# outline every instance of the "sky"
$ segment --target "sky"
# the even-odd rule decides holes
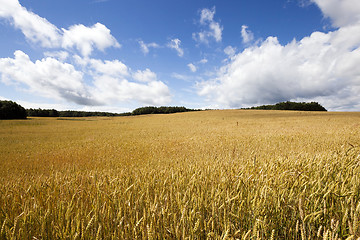
[[[27,108],[92,111],[125,112],[144,106],[184,106],[190,108],[234,109],[275,103],[283,101],[315,101],[332,111],[360,111],[360,0],[151,0],[65,0],[59,1],[37,0],[0,0],[0,100],[12,100]]]

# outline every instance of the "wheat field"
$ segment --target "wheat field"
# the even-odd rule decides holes
[[[360,239],[360,113],[302,112],[247,110],[218,110],[161,115],[151,115],[105,118],[31,118],[27,120],[0,121],[0,239],[302,239]]]

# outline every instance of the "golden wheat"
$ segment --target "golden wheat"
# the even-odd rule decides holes
[[[226,110],[183,113],[170,115],[156,115],[129,117],[68,119],[34,118],[28,120],[0,121],[0,239],[358,239],[360,235],[359,217],[360,207],[360,113],[311,113],[307,112]]]

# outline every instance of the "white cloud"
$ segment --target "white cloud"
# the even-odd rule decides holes
[[[109,29],[104,25],[100,23],[97,23],[90,27],[87,27],[81,24],[70,26],[68,30],[63,28],[60,30],[54,25],[44,18],[41,17],[21,6],[18,0],[0,0],[0,17],[9,20],[16,28],[21,30],[25,36],[27,40],[40,45],[46,48],[61,48],[69,49],[74,47],[84,56],[89,56],[95,48],[102,51],[109,47],[120,47],[120,45],[117,41],[111,34]]]
[[[30,57],[21,51],[16,51],[13,58],[0,58],[0,67],[1,81],[7,84],[15,84],[24,89],[38,95],[52,99],[70,102],[86,106],[92,106],[116,103],[137,102],[148,105],[159,105],[168,104],[171,100],[170,92],[167,86],[162,82],[157,80],[153,73],[148,69],[142,72],[142,80],[147,83],[139,83],[128,80],[129,75],[127,66],[117,60],[111,61],[106,61],[77,57],[78,61],[82,63],[83,71],[78,71],[73,65],[61,62],[54,58],[48,57],[44,59],[31,62]],[[89,75],[92,81],[91,84],[85,83],[84,78],[85,74]]]
[[[43,109],[55,109],[59,111],[72,110],[79,110],[79,108],[74,109],[74,106],[68,104],[54,103],[43,103],[26,101],[20,100],[16,100],[16,102],[20,104],[22,106],[27,109],[31,108],[36,109],[40,108]]]
[[[211,22],[209,26],[210,30],[213,30],[210,32],[208,32],[208,36],[211,37],[211,36],[215,38],[216,42],[220,42],[222,39],[222,32],[223,28],[221,27],[219,23],[215,22]]]
[[[201,60],[200,59],[199,63],[204,64],[208,62],[209,61],[205,58]]]
[[[0,58],[0,72],[2,75],[2,80],[8,83],[21,84],[25,85],[30,92],[50,98],[61,99],[66,99],[71,102],[74,102],[81,105],[87,105],[100,104],[91,97],[83,81],[83,74],[75,69],[72,65],[58,61],[58,60],[49,57],[41,60],[42,61],[37,60],[35,63],[30,60],[29,56],[21,51],[14,52],[15,58]]]
[[[234,56],[236,53],[236,48],[235,48],[231,46],[227,46],[224,50],[224,53],[230,57]]]
[[[186,66],[188,66],[191,72],[196,72],[197,70],[197,68],[194,64],[190,63]]]
[[[335,27],[341,27],[356,23],[359,23],[360,19],[360,2],[357,0],[310,0],[317,4],[322,11],[325,17],[327,17],[331,19]]]
[[[176,50],[179,57],[182,57],[184,55],[184,51],[183,50],[180,46],[181,44],[181,40],[176,38],[177,39],[171,39],[171,41],[169,42],[167,46],[172,49]]]
[[[234,56],[218,73],[217,78],[198,83],[199,94],[206,97],[209,101],[224,107],[246,107],[261,104],[269,104],[287,100],[319,100],[326,107],[333,110],[351,110],[360,108],[360,70],[358,66],[360,62],[360,22],[356,21],[335,31],[326,33],[315,32],[299,41],[293,41],[285,45],[281,45],[276,37],[269,37],[260,44],[251,46]]]
[[[87,106],[81,105],[83,106],[69,104],[65,102],[59,103],[58,102],[54,103],[55,102],[49,103],[45,103],[33,102],[29,101],[17,100],[15,99],[16,102],[22,106],[27,109],[31,108],[36,109],[40,108],[43,109],[55,109],[59,111],[73,110],[78,111],[96,111],[107,112],[116,113],[131,112],[132,110],[133,109],[127,107],[107,106]]]
[[[104,25],[100,23],[96,23],[91,27],[87,27],[81,24],[70,26],[69,30],[63,29],[62,30],[64,33],[62,45],[63,48],[68,49],[74,47],[81,52],[82,56],[89,56],[92,52],[95,47],[102,51],[109,47],[120,47],[120,44],[116,40],[111,34],[109,29]]]
[[[131,74],[129,68],[124,64],[118,60],[108,61],[103,61],[94,59],[82,58],[77,55],[77,61],[82,65],[84,69],[88,68],[90,69],[86,72],[93,78],[92,87],[89,86],[91,93],[94,98],[102,101],[106,104],[126,103],[135,102],[145,105],[163,105],[167,104],[171,101],[171,97],[169,89],[166,84],[158,80],[156,74],[149,69],[142,71],[137,71]],[[138,82],[131,81],[131,79],[132,79]]]
[[[89,112],[94,111],[92,112],[97,111],[103,112],[118,113],[131,112],[133,109],[129,107],[125,107],[109,106],[82,106],[82,107],[75,110],[81,111],[85,111]],[[68,107],[67,109],[69,109]]]
[[[201,81],[204,79],[201,76],[197,75],[187,75],[176,73],[172,73],[171,76],[173,78],[187,82],[192,83],[196,82],[197,81]],[[185,89],[184,90],[188,92],[195,93],[196,93],[196,89],[192,87],[191,88]]]
[[[90,27],[80,24],[71,26],[67,29],[59,29],[44,19],[22,7],[17,0],[10,1],[6,0],[0,0],[0,18],[5,18],[17,28],[21,29],[27,39],[46,48],[61,48],[78,51],[80,55],[74,54],[72,60],[75,65],[64,62],[69,58],[69,52],[61,50],[49,51],[44,53],[45,58],[32,62],[28,55],[21,51],[16,51],[13,58],[0,58],[0,80],[6,84],[14,84],[20,89],[49,98],[85,106],[96,106],[108,104],[127,103],[134,102],[149,105],[161,105],[168,104],[171,100],[171,95],[168,86],[157,79],[156,74],[148,69],[130,74],[131,70],[123,63],[118,60],[105,60],[93,59],[89,57],[95,49],[102,51],[109,47],[121,47],[105,25],[97,23]],[[169,46],[178,52],[179,56],[183,55],[179,39],[172,39]],[[154,43],[149,43],[146,47],[159,47]],[[75,66],[80,67],[78,71]]]
[[[209,22],[213,22],[213,20],[215,13],[215,8],[214,6],[211,10],[206,8],[202,9],[200,15],[200,23],[204,25],[208,23]]]
[[[133,79],[140,82],[147,82],[156,81],[157,79],[156,73],[152,72],[151,70],[147,68],[147,69],[143,71],[139,70],[134,73],[133,74]]]
[[[244,25],[242,25],[241,35],[243,39],[243,43],[246,44],[247,44],[253,41],[254,37],[252,32],[249,29],[248,31],[248,26]]]
[[[176,78],[174,79],[182,80],[187,82],[191,82],[189,81],[193,78],[192,77],[185,75],[184,75],[177,73],[172,73],[171,77]]]
[[[141,40],[137,42],[140,44],[140,47],[142,51],[144,54],[145,55],[149,53],[149,47],[146,45],[148,44],[146,44]]]
[[[150,43],[145,43],[141,40],[138,41],[138,42],[142,51],[145,54],[143,55],[147,55],[149,52],[151,47],[152,48],[158,48],[161,46],[159,45],[158,44],[154,42]]]
[[[159,81],[150,81],[145,84],[141,83],[133,82],[126,79],[120,79],[105,75],[100,76],[95,77],[94,85],[96,90],[95,94],[98,99],[104,99],[107,103],[116,102],[124,102],[122,103],[133,101],[139,102],[144,105],[161,105],[168,104],[171,100],[171,96],[168,88],[163,82]]]
[[[59,47],[61,43],[61,33],[59,29],[45,19],[27,10],[21,6],[18,0],[0,0],[0,17],[10,20],[10,21],[16,28],[21,30],[27,39],[34,43],[39,43],[41,46],[51,48],[55,47]]]
[[[0,100],[11,100],[9,99],[8,99],[2,96],[0,96]]]
[[[101,61],[103,60],[93,59],[85,59],[84,58],[85,62],[89,63],[92,69],[94,70],[92,74],[101,75],[106,75],[114,77],[118,77],[120,78],[129,76],[129,71],[127,66],[123,63],[118,60],[108,61],[110,60]]]
[[[215,10],[214,6],[211,10],[206,8],[202,9],[200,13],[200,25],[208,27],[208,30],[204,30],[197,33],[193,33],[192,35],[193,39],[199,42],[208,44],[209,43],[209,39],[213,38],[216,42],[220,42],[222,39],[222,32],[223,28],[218,22],[214,21]]]
[[[44,52],[44,56],[47,57],[51,57],[57,59],[62,62],[63,62],[69,57],[69,53],[65,51],[47,51],[49,52]]]

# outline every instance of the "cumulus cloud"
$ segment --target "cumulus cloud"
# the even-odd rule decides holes
[[[46,48],[62,48],[67,49],[74,48],[79,51],[84,56],[89,56],[95,48],[102,51],[109,47],[120,47],[120,45],[117,41],[111,34],[109,29],[104,25],[100,23],[97,23],[90,27],[87,27],[81,24],[71,26],[67,29],[62,28],[61,30],[44,18],[41,17],[21,6],[18,0],[0,0],[0,17],[9,20],[16,28],[21,30],[25,36],[27,40],[40,45]]]
[[[116,102],[124,102],[135,101],[147,105],[161,105],[168,104],[171,100],[171,96],[168,87],[163,82],[159,81],[150,81],[145,83],[141,83],[130,81],[126,79],[122,79],[113,77],[106,75],[102,75],[94,77],[95,95],[100,99],[104,99],[107,103]]]
[[[7,84],[14,84],[33,93],[52,99],[63,100],[81,105],[90,106],[94,106],[122,102],[134,101],[149,105],[159,105],[168,104],[171,100],[170,92],[167,86],[162,82],[157,80],[156,74],[147,69],[143,71],[137,71],[133,76],[133,82],[127,66],[118,60],[106,61],[86,58],[82,60],[84,71],[79,71],[72,65],[68,63],[64,63],[54,58],[49,57],[33,62],[30,60],[29,56],[21,51],[16,51],[13,58],[0,58],[0,68],[1,80]],[[84,77],[85,73],[91,77],[91,84],[85,82]]]
[[[91,27],[87,27],[81,24],[71,26],[68,30],[62,29],[63,33],[63,37],[62,48],[68,49],[74,47],[81,52],[82,56],[89,56],[92,52],[95,47],[102,51],[109,47],[120,47],[120,44],[116,40],[111,34],[109,29],[104,25],[100,23],[96,23]]]
[[[133,73],[126,65],[118,60],[109,61],[107,60],[104,61],[96,59],[91,59],[84,57],[76,56],[76,62],[81,65],[86,73],[92,77],[92,84],[88,86],[93,97],[107,104],[136,102],[145,105],[163,105],[168,104],[171,100],[171,95],[168,86],[161,81],[158,80],[156,74],[149,69],[139,70]]]
[[[246,107],[261,104],[269,104],[289,100],[317,100],[324,104],[327,108],[335,110],[349,110],[360,107],[360,70],[358,66],[360,62],[360,22],[355,18],[354,22],[350,22],[336,30],[327,33],[315,32],[299,41],[294,40],[286,45],[281,45],[276,37],[269,37],[264,41],[256,45],[251,46],[231,58],[229,62],[221,68],[216,78],[198,83],[199,94],[206,97],[210,101],[224,107]],[[340,5],[353,2],[350,0],[337,1]],[[339,21],[339,17],[335,16],[333,21]]]
[[[179,57],[182,57],[184,55],[184,51],[183,50],[180,46],[181,44],[181,40],[176,38],[177,39],[171,39],[169,43],[166,45],[170,48],[176,50],[177,53]]]
[[[197,68],[194,64],[190,63],[186,65],[189,67],[189,68],[191,72],[196,72],[197,70]]]
[[[0,0],[0,18],[6,19],[24,34],[26,39],[43,47],[53,49],[44,53],[45,58],[33,62],[28,55],[21,51],[16,51],[13,58],[0,58],[0,80],[6,84],[14,84],[20,89],[45,97],[86,106],[95,106],[118,103],[126,103],[135,102],[148,105],[161,105],[168,104],[171,100],[171,95],[168,86],[161,81],[157,80],[156,74],[149,69],[133,73],[125,64],[118,60],[104,60],[94,59],[90,56],[95,49],[102,51],[110,47],[120,47],[120,45],[105,25],[97,23],[90,27],[79,24],[71,26],[67,29],[59,29],[45,19],[27,10],[16,0]],[[179,56],[183,55],[179,39],[172,39],[169,46],[177,51]],[[156,43],[143,44],[147,47],[158,47]],[[69,50],[75,50],[73,57],[69,59]],[[67,59],[74,64],[66,63]]]
[[[360,19],[360,5],[358,0],[341,0],[343,1],[337,0],[311,0],[311,2],[316,3],[322,11],[325,17],[327,17],[331,19],[335,27],[341,27],[349,25],[356,23],[359,23]]]
[[[123,63],[118,60],[108,61],[110,60],[101,61],[103,60],[93,59],[83,59],[85,60],[85,64],[88,63],[93,70],[91,75],[106,75],[114,77],[118,77],[120,78],[129,76],[129,70],[127,66]]]
[[[53,58],[48,57],[40,61],[32,62],[29,57],[23,52],[18,50],[14,54],[14,58],[0,58],[0,71],[2,75],[2,80],[6,79],[8,83],[21,84],[25,85],[30,92],[50,98],[63,99],[82,105],[97,105],[100,103],[92,98],[86,86],[83,81],[83,74],[75,69],[71,64],[63,63]]]
[[[247,44],[253,41],[254,37],[252,32],[249,29],[248,31],[248,26],[244,25],[242,25],[241,35],[243,40],[243,43]]]
[[[0,0],[0,17],[7,19],[13,24],[15,28],[20,29],[27,39],[32,42],[40,44],[41,46],[50,48],[55,47],[59,47],[61,43],[61,33],[59,29],[45,19],[27,10],[21,6],[18,0]]]
[[[145,55],[147,55],[149,52],[151,47],[152,48],[158,48],[161,46],[159,45],[158,44],[154,42],[150,43],[145,43],[141,40],[138,41],[138,42],[140,46],[141,50],[144,54]]]
[[[217,42],[220,42],[222,39],[222,32],[223,28],[224,27],[220,26],[219,22],[214,21],[215,9],[215,7],[211,8],[213,9],[209,9],[205,8],[201,10],[200,15],[200,25],[201,25],[208,28],[208,29],[200,31],[200,32],[192,34],[193,39],[201,43],[209,43],[209,39],[213,39]]]
[[[139,70],[137,71],[133,74],[133,78],[137,81],[142,82],[148,82],[155,81],[157,80],[157,76],[156,73],[153,72],[148,68],[143,71]]]

